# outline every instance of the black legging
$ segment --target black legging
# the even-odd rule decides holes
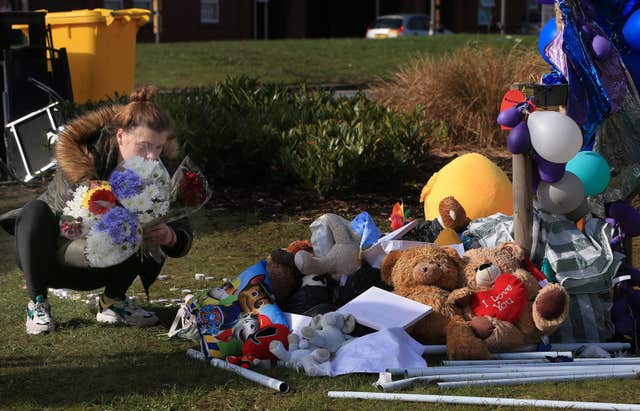
[[[24,272],[29,296],[33,300],[39,295],[46,297],[48,288],[66,288],[85,291],[105,287],[104,294],[111,298],[124,298],[128,289],[136,277],[142,271],[142,263],[137,253],[125,261],[115,266],[104,268],[79,268],[60,265],[56,258],[57,249],[56,245],[59,234],[58,220],[48,205],[40,200],[32,200],[23,207],[15,227],[16,260],[18,267]]]

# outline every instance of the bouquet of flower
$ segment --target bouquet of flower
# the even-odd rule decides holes
[[[125,260],[141,248],[157,260],[162,254],[160,247],[143,245],[143,228],[161,223],[167,223],[187,216],[201,208],[212,195],[202,172],[192,164],[189,158],[185,158],[171,180],[165,166],[159,160],[147,160],[136,156],[120,164],[112,173],[108,181],[92,181],[76,188],[71,199],[66,203],[60,223],[61,234],[71,240],[86,238],[84,253],[90,267],[109,267]]]
[[[188,216],[200,209],[212,197],[212,192],[205,177],[203,172],[186,156],[176,170],[171,179],[170,186],[170,198],[169,211],[162,217],[153,221],[152,223],[168,223]]]
[[[107,267],[115,265],[125,260],[135,253],[140,247],[142,240],[142,227],[139,222],[137,216],[121,206],[115,206],[103,215],[99,222],[94,225],[86,238],[85,255],[90,266],[95,267]]]
[[[166,214],[169,209],[169,185],[170,177],[164,165],[158,160],[147,160],[140,157],[134,157],[120,164],[112,173],[109,179],[110,184],[117,200],[122,206],[137,216],[141,224],[144,225]]]
[[[80,185],[74,190],[72,198],[67,202],[60,220],[61,235],[72,240],[86,238],[84,253],[90,267],[107,267],[122,262],[135,253],[141,244],[142,236],[141,226],[136,216],[117,204],[117,199],[108,181],[91,181],[86,184]]]

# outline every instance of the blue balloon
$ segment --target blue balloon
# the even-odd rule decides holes
[[[636,86],[636,88],[640,88],[640,55],[636,53],[631,53],[629,54],[622,54],[623,61],[629,72]]]
[[[583,184],[586,196],[594,196],[604,191],[610,182],[611,175],[608,163],[601,155],[592,151],[581,151],[572,159],[566,164],[566,170],[576,175]]]
[[[634,51],[639,52],[640,50],[640,10],[636,10],[633,14],[632,13],[624,24],[622,31],[622,35],[626,42]]]
[[[553,39],[557,33],[556,22],[554,17],[543,26],[538,39],[538,49],[542,57],[547,64],[552,64],[548,57],[546,56],[544,51],[547,46]]]

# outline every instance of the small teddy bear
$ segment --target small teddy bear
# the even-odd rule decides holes
[[[564,288],[557,284],[545,284],[542,288],[536,278],[527,270],[520,268],[520,264],[525,258],[523,249],[514,243],[505,243],[495,248],[483,248],[468,250],[463,256],[465,264],[463,272],[466,285],[451,292],[448,298],[448,303],[462,309],[464,315],[453,318],[447,326],[447,353],[450,359],[488,359],[491,351],[508,351],[524,345],[539,343],[541,336],[552,334],[567,318],[569,306],[569,297]]]
[[[433,243],[440,245],[444,245],[460,243],[458,234],[466,229],[470,222],[463,207],[453,196],[449,196],[442,199],[439,204],[439,213],[436,219],[433,220],[421,221],[408,233],[404,237],[404,239]]]
[[[450,248],[433,245],[426,245],[401,251],[391,251],[383,260],[381,266],[381,277],[384,282],[393,287],[393,292],[404,297],[423,303],[432,307],[433,311],[415,324],[410,334],[422,344],[444,344],[446,340],[446,326],[451,318],[463,313],[457,306],[446,303],[451,291],[461,286],[463,262],[456,251]]]

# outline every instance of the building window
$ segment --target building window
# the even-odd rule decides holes
[[[117,9],[123,9],[123,0],[104,0],[104,8],[116,10]]]
[[[133,8],[152,10],[152,0],[134,0],[133,3]]]
[[[219,23],[219,0],[200,0],[201,10],[201,23]]]

